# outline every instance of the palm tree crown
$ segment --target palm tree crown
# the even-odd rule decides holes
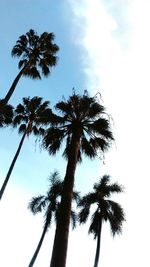
[[[81,153],[84,153],[87,157],[93,158],[97,156],[99,151],[103,153],[109,146],[114,139],[110,127],[110,123],[107,115],[106,114],[104,106],[98,102],[96,97],[89,97],[86,93],[82,97],[74,93],[68,100],[59,102],[56,105],[56,110],[62,114],[62,116],[58,116],[54,115],[52,121],[51,120],[52,126],[48,130],[44,138],[44,145],[48,150],[50,154],[55,154],[59,150],[63,140],[66,139],[66,145],[64,155],[68,158],[71,148],[71,142],[74,136],[78,134],[80,139],[79,143],[78,160],[81,160]]]
[[[47,224],[47,228],[48,226],[49,228],[52,221],[52,216],[54,220],[56,223],[61,199],[61,197],[63,189],[63,182],[60,178],[59,173],[56,171],[50,175],[49,182],[50,180],[49,188],[46,194],[47,195],[40,195],[36,197],[33,197],[29,203],[28,207],[33,214],[42,213],[40,212],[44,211],[44,214],[45,222],[43,222]],[[72,210],[72,215],[71,217],[72,221],[72,225],[73,229],[76,227],[77,217],[76,213]],[[79,203],[80,197],[79,193],[76,191],[74,191],[73,194],[73,200],[77,203]]]
[[[19,126],[18,131],[20,133],[25,133],[25,131],[27,135],[29,135],[33,132],[35,136],[36,135],[44,134],[44,127],[42,126],[45,126],[49,124],[50,116],[51,118],[52,113],[51,109],[49,107],[49,101],[43,101],[41,97],[36,97],[31,98],[27,97],[23,98],[23,103],[18,105],[17,106],[14,113],[14,118],[12,123],[14,128],[15,127]]]
[[[109,222],[111,228],[111,232],[113,236],[122,232],[122,224],[124,220],[125,222],[125,215],[123,209],[120,204],[117,203],[110,199],[111,195],[115,193],[119,193],[123,192],[123,187],[117,183],[110,184],[110,176],[108,175],[104,175],[100,180],[99,182],[95,184],[93,188],[94,190],[95,191],[89,193],[82,198],[81,199],[78,205],[81,209],[80,213],[79,214],[79,222],[81,223],[85,223],[89,217],[91,206],[96,204],[96,209],[94,213],[91,217],[91,223],[89,229],[89,233],[95,234],[94,235],[94,239],[97,239],[97,247],[94,267],[98,266],[99,255],[100,245],[100,241],[102,225],[103,222]]]
[[[28,76],[34,79],[37,78],[37,79],[41,79],[40,68],[42,71],[42,75],[47,76],[50,74],[50,69],[51,67],[56,65],[57,61],[56,53],[58,52],[59,48],[54,42],[55,37],[53,33],[44,32],[39,37],[37,34],[33,29],[31,29],[24,35],[20,36],[15,46],[13,47],[12,52],[12,56],[21,57],[22,59],[20,60],[18,65],[19,69],[25,68],[23,74],[23,76]]]

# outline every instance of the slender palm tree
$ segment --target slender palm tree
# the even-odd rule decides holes
[[[44,32],[39,37],[37,34],[33,29],[31,29],[24,35],[20,36],[18,40],[12,50],[12,56],[17,57],[21,57],[21,61],[20,59],[18,66],[20,70],[18,74],[12,84],[9,90],[4,99],[4,103],[7,104],[10,99],[12,95],[21,76],[27,76],[33,79],[41,79],[41,75],[45,76],[46,77],[50,74],[51,70],[52,67],[56,65],[57,61],[57,57],[56,54],[59,49],[59,48],[54,42],[55,37],[53,33]]]
[[[81,96],[75,93],[67,99],[57,103],[56,108],[61,114],[61,116],[54,115],[51,121],[51,127],[48,129],[43,141],[44,147],[48,150],[51,155],[55,154],[59,150],[63,140],[67,141],[63,155],[67,158],[67,165],[61,202],[60,207],[60,211],[57,224],[54,243],[50,267],[65,267],[66,261],[70,219],[72,195],[74,183],[75,173],[77,162],[82,160],[81,154],[83,153],[92,159],[106,151],[113,139],[113,136],[110,127],[110,123],[107,115],[104,106],[99,103],[97,97],[89,97],[86,91],[83,96]]]
[[[41,195],[32,198],[29,204],[29,208],[33,214],[36,214],[43,211],[44,209],[44,224],[42,234],[36,249],[30,262],[28,266],[28,267],[32,267],[37,257],[43,242],[45,235],[51,224],[53,217],[55,222],[57,221],[57,215],[59,211],[60,200],[62,195],[63,183],[60,179],[58,172],[55,171],[55,172],[51,174],[50,179],[50,183],[49,188],[46,194],[47,195]],[[72,210],[71,213],[71,218],[73,230],[76,225],[77,217],[76,213]],[[73,194],[73,200],[77,201],[78,202],[80,198],[78,192],[74,191]]]
[[[105,222],[109,222],[111,228],[111,232],[113,236],[122,232],[122,224],[124,220],[125,222],[125,215],[123,209],[120,204],[117,203],[110,199],[113,193],[119,193],[123,192],[123,187],[117,183],[110,184],[110,176],[106,175],[104,175],[100,180],[99,182],[94,185],[94,188],[93,186],[94,191],[89,193],[82,198],[81,199],[78,205],[81,209],[80,213],[79,214],[79,222],[84,224],[87,220],[90,214],[90,210],[92,206],[92,205],[96,206],[96,209],[94,213],[91,217],[91,223],[89,229],[89,233],[95,234],[94,235],[94,239],[97,239],[97,244],[95,258],[94,267],[98,266],[100,251],[100,243],[101,239],[102,223]]]
[[[2,99],[1,101],[0,99],[0,127],[6,126],[10,124],[12,122],[13,116],[13,106],[12,106],[8,104],[4,104]]]
[[[50,108],[49,107],[49,101],[43,101],[41,97],[33,97],[31,100],[30,97],[26,97],[28,98],[23,98],[23,104],[19,104],[16,108],[14,112],[14,118],[12,122],[13,127],[19,126],[18,132],[22,134],[22,137],[17,150],[10,166],[0,191],[0,199],[1,199],[9,179],[18,157],[24,141],[26,136],[28,136],[32,133],[37,136],[43,135],[44,133],[44,129],[43,127],[47,125],[49,122],[50,117],[52,112]]]

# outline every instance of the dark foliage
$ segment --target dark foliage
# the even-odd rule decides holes
[[[21,60],[20,60],[18,65],[19,69],[25,68],[23,74],[24,76],[28,76],[34,79],[41,79],[41,74],[44,76],[48,76],[49,75],[51,71],[51,67],[55,66],[57,62],[57,58],[56,53],[58,52],[59,48],[54,42],[55,36],[53,33],[44,32],[39,37],[37,34],[33,29],[31,29],[24,35],[20,36],[18,40],[12,50],[12,56],[19,57],[21,57]],[[40,75],[40,68],[43,71]]]
[[[82,153],[91,158],[91,159],[106,151],[114,139],[112,132],[110,128],[110,123],[108,119],[108,115],[106,114],[104,106],[98,102],[96,97],[90,97],[86,94],[80,96],[74,93],[68,100],[61,101],[56,104],[56,109],[61,116],[54,114],[51,122],[52,126],[47,130],[43,143],[44,147],[48,150],[51,155],[55,154],[59,150],[64,139],[66,140],[66,144],[65,149],[63,154],[67,159],[70,153],[71,143],[72,137],[75,133],[80,131],[81,135],[80,140],[80,147],[79,151],[78,160],[81,161],[82,159],[81,157]]]
[[[3,100],[0,100],[0,127],[6,126],[10,124],[12,122],[13,116],[13,108],[14,110],[13,106],[4,103]]]

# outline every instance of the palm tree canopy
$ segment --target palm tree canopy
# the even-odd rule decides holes
[[[35,97],[32,98],[28,97],[23,98],[23,103],[18,105],[17,106],[14,112],[13,127],[19,126],[18,132],[23,134],[26,130],[28,135],[32,132],[36,135],[43,134],[44,130],[43,126],[49,124],[50,117],[52,113],[51,109],[49,107],[49,101],[43,101],[41,97]]]
[[[13,116],[13,108],[14,110],[13,106],[4,103],[3,100],[0,100],[0,127],[2,127],[8,125],[12,122]]]
[[[60,203],[63,187],[63,181],[61,181],[59,174],[56,170],[55,173],[54,171],[50,176],[49,182],[50,180],[50,182],[48,190],[46,194],[47,195],[40,195],[36,197],[33,197],[29,203],[28,207],[34,215],[41,212],[44,211],[44,215],[45,221],[49,227],[51,223],[52,217],[52,215],[56,223],[56,221],[57,221]],[[72,209],[71,213],[71,217],[72,227],[74,228],[76,225],[77,220],[77,216],[76,212]],[[79,202],[80,196],[80,194],[76,191],[74,191],[73,194],[73,199],[75,202]]]
[[[82,198],[79,202],[78,206],[82,208],[79,214],[79,219],[80,223],[85,223],[89,217],[91,206],[95,204],[97,205],[96,209],[94,213],[91,217],[91,222],[89,230],[89,233],[93,233],[94,234],[94,238],[96,238],[98,234],[98,229],[100,220],[105,221],[110,223],[111,231],[112,235],[115,236],[115,234],[120,234],[122,231],[122,224],[124,220],[125,222],[125,215],[123,209],[120,204],[109,199],[113,193],[119,193],[123,192],[123,187],[117,183],[110,184],[110,176],[108,175],[104,175],[100,180],[100,181],[93,186],[94,191],[89,193]]]
[[[21,35],[12,50],[12,56],[19,57],[21,57],[21,60],[20,60],[18,65],[19,69],[25,68],[23,74],[24,76],[28,76],[34,79],[41,79],[40,68],[42,71],[42,75],[45,76],[49,76],[51,67],[55,66],[57,62],[57,58],[56,53],[58,52],[59,48],[54,42],[55,36],[53,33],[44,32],[39,37],[37,34],[33,29],[30,29],[25,35]]]
[[[89,97],[86,91],[83,96],[74,93],[68,100],[64,100],[57,103],[55,107],[60,114],[61,115],[54,115],[51,121],[52,126],[47,130],[43,143],[44,147],[48,150],[50,154],[55,154],[59,150],[63,140],[66,139],[66,147],[63,155],[68,158],[70,151],[72,138],[77,132],[80,133],[80,147],[79,151],[78,160],[81,160],[81,152],[92,159],[100,153],[106,151],[110,144],[114,139],[110,126],[110,122],[107,114],[106,114],[104,106],[99,103],[97,97]]]

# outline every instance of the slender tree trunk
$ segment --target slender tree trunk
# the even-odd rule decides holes
[[[37,257],[43,242],[46,232],[47,232],[48,224],[46,223],[43,229],[43,231],[39,242],[34,254],[33,255],[33,256],[28,266],[28,267],[32,267],[33,266],[35,261]]]
[[[11,86],[4,99],[3,98],[3,103],[6,104],[8,103],[15,89],[17,84],[23,73],[26,67],[25,65],[25,67],[21,69],[21,70],[16,77]]]
[[[99,258],[100,254],[100,248],[101,234],[102,224],[102,220],[100,220],[98,231],[97,244],[95,258],[94,267],[98,267]]]
[[[22,137],[17,150],[15,155],[13,159],[7,174],[3,184],[0,191],[0,201],[2,197],[5,190],[5,189],[10,177],[15,164],[20,152],[22,146],[27,133],[27,132],[26,130]]]
[[[67,249],[68,245],[69,229],[71,210],[72,195],[73,191],[74,182],[74,178],[76,167],[78,156],[80,144],[80,133],[75,133],[77,134],[72,137],[71,147],[71,151],[70,151],[67,165],[66,174],[64,179],[64,183],[62,197],[60,207],[60,212],[58,217],[55,235],[53,248],[50,267],[65,267],[66,265]]]

